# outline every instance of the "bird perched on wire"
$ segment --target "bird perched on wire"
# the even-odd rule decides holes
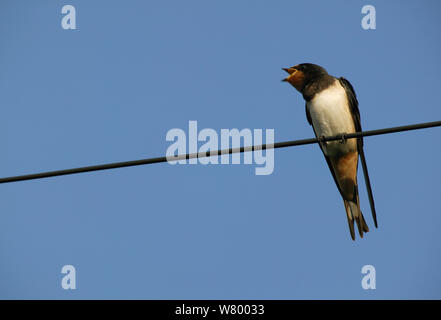
[[[282,68],[290,75],[282,80],[289,83],[302,94],[306,104],[306,116],[318,139],[326,136],[342,135],[361,131],[360,117],[357,98],[353,88],[349,81],[342,77],[336,78],[328,74],[323,67],[309,63],[302,63],[289,68]],[[363,147],[363,139],[361,138],[343,139],[339,141],[323,141],[319,143],[335,182],[344,202],[351,237],[355,241],[354,223],[355,219],[360,237],[369,230],[360,208],[357,179],[357,171],[359,154],[361,160],[373,218],[376,228],[377,222],[375,208]]]

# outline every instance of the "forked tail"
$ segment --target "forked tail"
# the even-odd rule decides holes
[[[352,240],[355,240],[354,224],[354,220],[355,220],[358,230],[360,237],[363,238],[363,234],[369,231],[369,230],[359,206],[358,196],[355,198],[357,202],[357,203],[351,200],[344,200],[344,203],[347,215],[348,223]]]

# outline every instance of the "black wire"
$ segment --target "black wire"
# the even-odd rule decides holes
[[[175,156],[168,159],[170,160],[179,160],[197,158],[201,158],[218,155],[248,152],[258,150],[273,149],[318,143],[320,141],[331,141],[370,136],[386,134],[414,130],[441,126],[441,121],[431,122],[373,130],[333,136],[305,139],[274,143],[273,145],[269,145],[265,144],[261,145],[220,150],[203,153],[195,153]],[[61,170],[16,176],[0,178],[0,184],[28,180],[38,179],[87,172],[120,168],[158,163],[167,162],[167,157],[152,158],[97,165]]]

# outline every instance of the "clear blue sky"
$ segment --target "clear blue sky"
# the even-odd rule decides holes
[[[373,129],[441,119],[441,5],[439,1],[198,1],[5,1],[0,3],[0,33],[1,177],[95,164],[162,156],[170,143],[164,139],[169,128],[187,128],[189,120],[197,120],[200,128],[274,128],[276,142],[314,136],[305,118],[304,101],[294,89],[279,80],[285,76],[281,68],[306,61],[321,64],[334,76],[345,76],[353,84],[358,95],[363,129]],[[359,176],[361,205],[372,232],[354,242],[350,238],[343,204],[318,145],[313,145],[276,150],[274,174],[256,177],[253,165],[180,165],[160,164],[0,185],[0,298],[56,298],[215,299],[371,298],[441,298],[441,128],[366,138],[365,147],[378,213],[379,229],[374,229],[361,172]],[[77,30],[61,29],[61,7],[66,4],[74,5],[77,11]],[[376,31],[361,29],[361,9],[367,3],[377,7]],[[77,290],[61,289],[62,265],[72,264],[77,270]],[[361,269],[365,264],[376,266],[377,290],[363,290]]]

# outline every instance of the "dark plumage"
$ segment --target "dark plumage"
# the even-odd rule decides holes
[[[354,90],[349,81],[342,77],[338,79],[328,74],[323,67],[309,63],[303,63],[292,67],[283,69],[290,75],[282,81],[288,82],[301,93],[306,102],[305,106],[308,123],[313,126],[316,136],[350,133],[361,130],[361,124],[357,98]],[[343,199],[352,239],[355,239],[353,221],[357,223],[359,234],[363,238],[363,233],[370,231],[360,210],[357,179],[357,167],[359,154],[361,160],[374,222],[377,228],[377,222],[374,202],[363,147],[363,138],[351,139],[342,143],[333,141],[328,143],[320,143],[320,147],[324,155],[338,189]]]

